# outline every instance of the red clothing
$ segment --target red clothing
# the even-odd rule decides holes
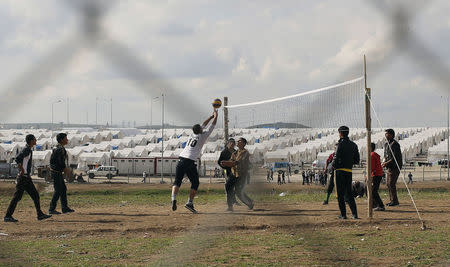
[[[330,154],[326,162],[326,168],[327,170],[328,166],[332,161],[335,155],[335,152],[331,153],[333,154]]]
[[[382,176],[383,174],[383,170],[381,165],[380,156],[375,152],[371,152],[371,176],[373,177],[378,176]]]

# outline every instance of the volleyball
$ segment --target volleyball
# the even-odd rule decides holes
[[[215,108],[220,108],[222,104],[222,101],[219,99],[214,99],[213,103],[212,101],[212,106]]]

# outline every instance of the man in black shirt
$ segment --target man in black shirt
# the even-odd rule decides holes
[[[349,128],[346,126],[342,126],[338,129],[340,137],[336,151],[335,157],[332,164],[335,171],[336,192],[337,191],[339,207],[341,214],[338,218],[346,219],[346,211],[345,202],[347,201],[351,210],[354,219],[358,219],[356,203],[352,194],[352,168],[354,164],[359,164],[360,158],[357,145],[348,138],[349,132]]]
[[[228,183],[228,181],[232,175],[231,167],[229,167],[222,165],[222,161],[228,161],[230,160],[232,155],[235,151],[235,140],[232,138],[230,138],[227,143],[227,145],[225,149],[221,152],[218,162],[219,166],[225,170],[226,174],[226,179]],[[232,203],[235,204],[239,205],[239,204],[236,199],[235,190],[233,190],[232,193],[231,200],[232,198]],[[225,184],[225,188],[226,190],[226,186]]]
[[[389,192],[390,198],[390,202],[386,206],[395,206],[399,205],[397,194],[396,185],[400,172],[403,163],[402,158],[402,154],[400,144],[394,139],[395,135],[395,131],[392,129],[387,129],[385,132],[385,136],[387,140],[384,146],[384,161],[381,166],[387,169],[386,174],[386,181]]]
[[[54,148],[50,159],[51,176],[53,180],[54,186],[54,192],[53,196],[51,200],[49,211],[50,214],[61,214],[56,209],[58,199],[61,198],[62,213],[74,212],[74,210],[68,207],[67,198],[67,189],[64,181],[63,172],[67,172],[69,171],[66,164],[67,157],[67,153],[64,147],[68,142],[67,134],[63,133],[60,133],[56,136],[58,144],[56,148]]]
[[[27,145],[20,153],[15,160],[18,165],[20,171],[17,180],[16,190],[4,218],[4,222],[17,222],[18,220],[14,219],[12,216],[18,203],[21,199],[25,190],[28,193],[34,202],[37,214],[37,219],[42,220],[51,217],[51,215],[47,215],[42,212],[40,206],[40,199],[39,194],[34,185],[31,178],[32,153],[32,149],[36,144],[36,140],[35,136],[30,134],[26,136],[26,141]]]

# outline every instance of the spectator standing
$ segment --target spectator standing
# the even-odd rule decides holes
[[[395,206],[399,205],[396,185],[402,166],[402,155],[400,145],[394,138],[395,136],[395,131],[392,129],[387,129],[385,132],[385,136],[387,140],[384,146],[384,162],[382,163],[382,167],[386,168],[386,182],[388,187],[390,198],[390,202],[386,206]]]

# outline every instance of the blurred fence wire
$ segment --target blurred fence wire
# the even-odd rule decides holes
[[[81,23],[80,30],[45,56],[36,64],[31,66],[15,79],[11,81],[0,97],[0,120],[5,120],[13,111],[18,109],[26,103],[22,100],[24,96],[33,97],[49,82],[62,74],[73,58],[85,47],[96,49],[112,66],[132,80],[145,94],[152,95],[163,93],[171,96],[172,103],[185,103],[184,105],[176,104],[168,105],[170,110],[181,119],[188,119],[191,114],[202,114],[200,107],[186,98],[187,93],[176,89],[170,82],[143,60],[141,56],[118,40],[111,38],[107,31],[103,26],[102,22],[107,12],[112,8],[117,1],[95,0],[83,0],[73,1],[67,0],[66,3],[78,12]],[[380,52],[384,55],[379,59],[375,60],[369,59],[368,70],[370,79],[372,79],[392,62],[399,55],[404,54],[414,61],[421,71],[433,79],[446,94],[449,90],[450,74],[448,65],[423,42],[412,29],[411,24],[414,18],[422,11],[434,3],[430,1],[422,1],[412,0],[404,1],[366,0],[367,4],[380,13],[392,26],[390,33],[385,39],[391,45],[385,45],[386,50]],[[355,63],[340,74],[339,80],[344,80],[348,77],[353,77],[361,72],[361,63]],[[381,51],[366,51],[366,55],[377,54]]]
[[[132,80],[146,95],[158,95],[162,93],[169,95],[171,103],[182,103],[186,105],[170,105],[171,111],[181,119],[189,119],[189,114],[200,114],[200,108],[186,98],[184,93],[178,90],[160,74],[156,71],[135,52],[119,41],[111,38],[101,22],[107,11],[111,8],[115,1],[92,0],[80,0],[78,1],[65,1],[80,13],[81,21],[80,31],[74,33],[73,37],[56,47],[36,64],[30,67],[8,85],[6,90],[0,97],[0,120],[5,120],[15,110],[26,104],[22,99],[32,97],[38,94],[41,89],[52,80],[63,74],[65,69],[74,57],[85,47],[96,49],[112,66]]]

